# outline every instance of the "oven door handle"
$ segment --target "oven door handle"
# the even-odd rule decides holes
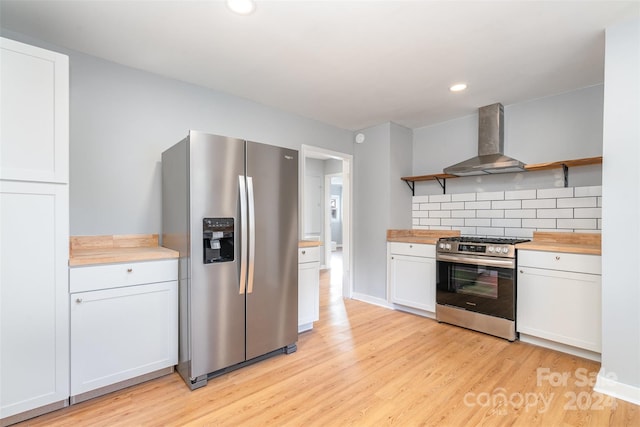
[[[499,259],[483,257],[484,258],[475,258],[466,256],[454,255],[438,254],[435,261],[441,261],[457,263],[462,264],[470,264],[482,266],[493,267],[497,267],[513,269],[515,268],[515,261],[512,259]]]

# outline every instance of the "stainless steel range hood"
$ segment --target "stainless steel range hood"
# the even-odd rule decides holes
[[[524,163],[503,154],[504,148],[504,139],[503,106],[499,103],[479,108],[478,156],[469,159],[445,168],[443,173],[460,176],[479,175],[497,173],[516,172],[524,170]]]

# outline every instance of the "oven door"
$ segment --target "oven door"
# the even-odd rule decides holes
[[[436,303],[446,305],[515,321],[515,291],[516,287],[515,260],[506,258],[496,258],[468,255],[436,254],[437,267],[436,272],[437,280]]]

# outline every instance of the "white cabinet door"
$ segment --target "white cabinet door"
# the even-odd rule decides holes
[[[390,254],[388,265],[391,297],[393,303],[428,311],[435,312],[435,258],[429,258]]]
[[[319,263],[314,262],[304,263],[299,264],[299,278],[298,301],[298,318],[299,332],[311,328],[313,322],[319,320]]]
[[[320,247],[307,247],[305,248],[299,248],[298,253],[299,268],[298,277],[298,332],[302,332],[313,328],[313,322],[319,320],[319,289]]]
[[[71,395],[74,396],[177,364],[178,331],[177,281],[167,282],[71,294]]]
[[[518,274],[517,318],[517,331],[523,333],[596,352],[601,352],[601,275],[576,273],[527,267],[520,267]]]
[[[0,138],[0,179],[47,182],[68,183],[69,88],[68,56],[10,40],[1,37],[0,42],[1,51],[0,94],[1,115]]]
[[[0,234],[2,241],[0,273],[0,382],[1,418],[7,417],[67,399],[69,395],[69,347],[68,266],[68,189],[67,185],[0,181]]]

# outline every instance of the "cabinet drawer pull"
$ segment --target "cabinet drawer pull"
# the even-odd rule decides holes
[[[128,268],[127,271],[129,273],[130,273],[134,270],[132,268]]]
[[[303,249],[302,254],[305,255],[306,253],[305,249],[304,251]]]
[[[522,274],[525,272],[522,270],[520,270],[520,273]]]
[[[83,301],[82,298],[77,298],[76,301],[76,303],[81,303]]]
[[[557,260],[560,260],[560,256],[555,256],[556,261]]]

